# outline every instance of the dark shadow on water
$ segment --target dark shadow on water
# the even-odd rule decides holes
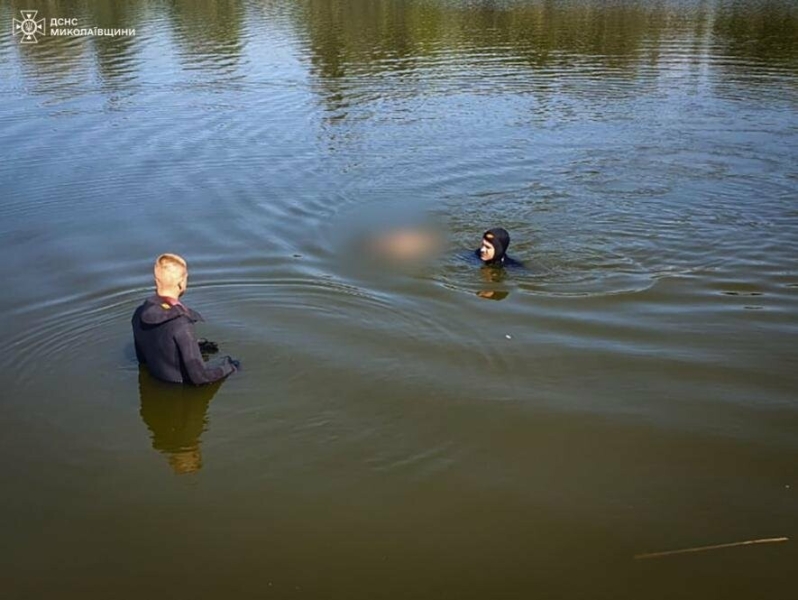
[[[150,376],[146,368],[140,365],[139,370],[140,416],[151,433],[152,446],[166,457],[175,474],[195,473],[202,468],[201,435],[208,427],[207,410],[210,402],[220,387],[221,382],[203,386],[192,386],[162,382]]]

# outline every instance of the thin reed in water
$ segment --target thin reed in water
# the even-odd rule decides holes
[[[774,538],[765,538],[713,545],[696,547],[674,550],[650,553],[646,553],[635,555],[633,559],[641,559],[654,558],[672,555],[698,552],[749,545],[758,544],[787,542],[790,538],[786,537],[778,537]]]

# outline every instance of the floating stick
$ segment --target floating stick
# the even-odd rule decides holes
[[[731,543],[727,543],[715,545],[696,547],[674,550],[650,553],[639,554],[634,556],[634,559],[641,559],[654,558],[678,554],[698,552],[727,548],[749,545],[758,544],[786,542],[790,539],[787,537],[778,537],[774,538],[766,538],[749,540]]]

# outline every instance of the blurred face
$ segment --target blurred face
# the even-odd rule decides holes
[[[483,237],[482,242],[480,249],[480,260],[487,262],[491,260],[495,257],[495,249],[492,243],[484,238]]]
[[[432,231],[422,229],[404,228],[398,228],[386,232],[374,239],[372,250],[382,257],[392,260],[407,261],[417,260],[433,254],[439,249],[440,241]]]

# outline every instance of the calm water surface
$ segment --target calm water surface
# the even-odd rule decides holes
[[[3,597],[12,598],[615,598],[796,598],[798,547],[798,6],[789,0],[733,1],[320,0],[89,2],[2,2],[0,47],[0,328],[0,451]],[[219,386],[186,390],[154,382],[135,362],[128,319],[150,290],[152,260],[163,251],[181,252],[191,263],[188,302],[207,317],[199,332],[242,360],[244,369]],[[364,266],[351,240],[379,226],[430,222],[445,232],[447,251],[424,264]],[[136,29],[127,39],[40,36],[37,44],[21,45],[10,24],[30,7],[46,18],[77,18],[81,25]],[[526,262],[526,270],[490,273],[464,258],[493,224],[512,232],[511,255]],[[642,560],[636,554],[780,536],[790,542]]]

